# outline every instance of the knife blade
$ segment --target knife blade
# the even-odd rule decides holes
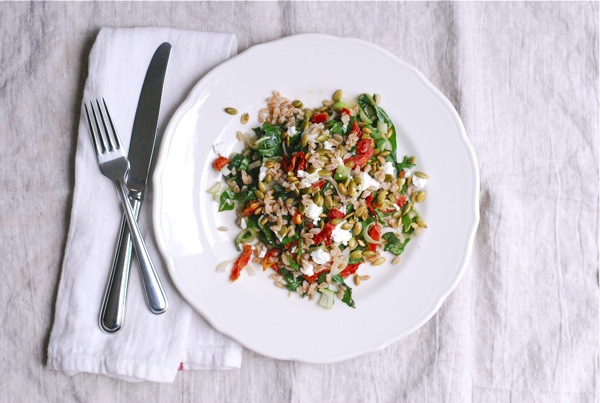
[[[128,156],[130,167],[126,185],[129,190],[132,209],[137,220],[141,208],[152,162],[156,139],[163,86],[171,50],[171,45],[165,42],[157,48],[150,62],[142,87],[134,120]],[[125,219],[123,219],[121,225],[113,264],[105,293],[100,316],[100,325],[103,330],[109,333],[118,332],[122,327],[124,320],[129,275],[132,259],[133,250],[130,233]],[[157,314],[164,313],[168,307],[168,301],[163,287],[155,270],[143,270],[140,266],[140,271],[146,304],[152,313]]]

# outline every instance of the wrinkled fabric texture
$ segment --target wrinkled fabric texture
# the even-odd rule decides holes
[[[241,347],[212,328],[184,301],[172,285],[155,243],[152,230],[152,192],[150,179],[139,221],[141,230],[169,299],[169,309],[162,315],[152,315],[145,305],[136,263],[132,264],[124,327],[116,334],[104,334],[98,326],[98,314],[115,248],[122,212],[114,186],[99,170],[91,140],[87,120],[82,110],[76,158],[76,173],[71,220],[56,307],[56,315],[49,345],[48,366],[72,374],[83,372],[99,373],[128,380],[172,382],[179,368],[198,369],[221,369],[238,368],[241,363]],[[103,29],[99,33],[89,58],[89,72],[83,96],[84,101],[102,97],[107,103],[113,121],[127,150],[138,100],[148,65],[157,47],[163,42],[171,43],[172,49],[164,85],[159,126],[163,126],[190,89],[202,75],[237,52],[236,36],[228,34],[204,33],[171,29],[134,28],[130,29]],[[160,147],[161,136],[155,142]]]
[[[0,2],[0,105],[0,254],[3,258],[0,304],[3,308],[0,332],[0,368],[7,381],[0,390],[0,401],[237,402],[566,402],[598,402],[598,151],[598,1],[576,2]],[[240,50],[288,35],[313,32],[355,37],[375,43],[421,71],[456,107],[477,156],[481,175],[481,219],[466,274],[436,315],[419,330],[382,350],[336,364],[318,365],[273,360],[244,349],[241,369],[231,371],[179,371],[173,383],[142,382],[128,385],[117,379],[84,373],[69,377],[45,367],[48,338],[55,317],[67,315],[54,308],[74,193],[76,145],[89,139],[78,136],[82,97],[90,49],[100,26],[127,27],[144,25],[234,33]],[[99,300],[94,300],[89,326],[95,329]],[[130,302],[140,283],[132,272]],[[97,280],[104,285],[108,268],[103,268]],[[391,306],[383,320],[394,320]],[[349,55],[341,67],[360,55]],[[97,175],[97,167],[89,165],[89,173]]]

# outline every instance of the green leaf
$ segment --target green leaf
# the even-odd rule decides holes
[[[299,238],[299,234],[297,233],[295,233],[291,236],[282,238],[281,243],[284,245],[290,244]]]
[[[231,190],[225,190],[221,195],[219,199],[219,207],[218,212],[224,211],[233,210],[235,206],[234,198],[235,196],[234,192]]]
[[[296,291],[296,290],[302,283],[303,279],[302,277],[298,277],[298,279],[294,279],[294,277],[291,271],[287,270],[288,269],[281,268],[279,272],[279,273],[283,278],[286,282],[285,286],[288,290],[292,291]]]
[[[410,157],[406,156],[405,155],[402,161],[396,165],[396,167],[398,171],[406,169],[409,169],[415,166],[415,164],[410,164],[408,161]]]
[[[345,134],[343,128],[343,124],[340,120],[340,122],[335,122],[331,128],[330,131],[331,134],[336,134],[343,135]]]
[[[395,255],[399,255],[403,253],[405,247],[411,239],[407,238],[404,242],[400,242],[400,239],[394,234],[390,232],[383,235],[383,237],[386,241],[386,244],[384,246],[384,250],[392,253]]]
[[[344,286],[345,288],[344,294],[342,298],[342,302],[346,303],[349,307],[356,308],[355,303],[353,299],[352,298],[352,288],[346,284],[343,278],[340,274],[339,274],[332,276],[332,280]]]
[[[281,147],[281,138],[282,130],[279,126],[272,125],[267,122],[264,122],[262,128],[262,136],[257,140],[258,146],[257,153],[263,157],[271,157],[282,154]]]
[[[352,298],[352,288],[348,286],[347,285],[344,291],[344,294],[342,298],[342,302],[346,303],[349,307],[354,308],[356,307],[355,304],[354,300]]]

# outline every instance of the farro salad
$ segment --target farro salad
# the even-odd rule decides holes
[[[346,100],[339,89],[318,108],[305,108],[300,100],[291,101],[275,91],[259,114],[260,127],[254,128],[252,133],[237,132],[238,140],[245,142],[243,151],[226,156],[220,155],[213,161],[213,167],[222,174],[225,182],[218,182],[209,191],[219,204],[219,211],[235,210],[241,230],[235,240],[235,246],[241,253],[230,273],[231,282],[236,281],[244,268],[251,275],[255,274],[250,261],[262,266],[263,271],[272,270],[270,277],[277,286],[313,300],[317,295],[321,306],[331,309],[336,298],[351,307],[355,307],[351,287],[347,281],[351,276],[356,287],[370,275],[356,273],[361,265],[379,266],[390,258],[395,265],[411,239],[427,227],[415,206],[426,199],[425,185],[429,176],[415,170],[416,157],[406,156],[398,160],[395,128],[387,113],[381,108],[379,95],[363,94],[356,99]],[[235,108],[226,108],[226,113],[237,114]],[[248,114],[243,114],[242,123],[248,122]]]

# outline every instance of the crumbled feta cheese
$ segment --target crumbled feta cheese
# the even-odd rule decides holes
[[[361,180],[360,186],[359,187],[361,192],[367,189],[371,190],[375,190],[379,189],[380,185],[380,183],[376,180],[372,178],[369,174],[365,172],[361,172],[360,176]]]
[[[310,276],[314,275],[314,265],[310,263],[307,262],[301,266],[300,271],[305,275],[310,277]]]
[[[382,169],[385,173],[386,175],[390,174],[389,175],[395,176],[395,168],[392,162],[388,161],[382,166]]]
[[[344,165],[344,162],[342,158],[338,157],[336,157],[336,161],[339,167],[339,165]]]
[[[412,185],[417,189],[421,190],[425,188],[427,181],[427,179],[418,177],[419,176],[413,175],[412,178]]]
[[[264,181],[265,178],[267,174],[268,169],[264,164],[260,167],[259,174],[259,180],[260,182]]]
[[[329,253],[324,251],[323,249],[317,249],[310,253],[311,258],[314,262],[321,265],[326,263],[330,261],[331,258]]]
[[[342,223],[338,225],[336,226],[332,232],[332,239],[334,243],[340,243],[344,245],[347,245],[349,240],[353,237],[350,230],[345,230],[341,228]]]
[[[240,227],[243,229],[247,228],[247,226],[246,219],[242,218],[240,220]]]
[[[306,216],[312,220],[315,225],[317,225],[320,219],[320,215],[323,211],[323,207],[320,207],[315,204],[311,202],[310,204],[306,206],[306,208],[305,212]]]
[[[323,143],[323,148],[326,150],[331,150],[333,149],[333,145],[327,140]]]
[[[288,128],[287,132],[290,137],[294,136],[297,133],[296,128],[295,126],[292,126]]]
[[[319,181],[320,177],[318,171],[313,172],[315,173],[309,174],[306,171],[298,170],[297,174],[298,178],[301,178],[301,184],[307,187]]]
[[[261,251],[258,256],[260,258],[264,258],[267,252],[267,248],[265,246]]]

